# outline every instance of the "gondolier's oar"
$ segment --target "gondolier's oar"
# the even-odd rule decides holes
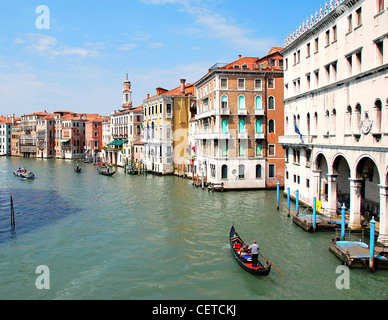
[[[267,262],[268,263],[269,263],[273,266],[275,270],[279,272],[281,275],[286,276],[280,272],[272,263],[268,260],[259,252],[260,256],[266,260]]]

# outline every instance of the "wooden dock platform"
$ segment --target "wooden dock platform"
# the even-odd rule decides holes
[[[341,226],[341,218],[339,218],[329,217],[317,214],[316,219],[316,223],[315,230],[314,230],[313,215],[311,214],[298,214],[293,216],[293,222],[300,227],[306,231],[317,231],[318,230],[323,231],[327,231],[334,230],[339,227]],[[348,223],[349,222],[345,222],[346,227]]]
[[[340,241],[337,239],[333,239],[330,244],[329,250],[337,256],[342,262],[344,264],[351,268],[369,268],[369,261],[370,251],[369,247],[366,243],[359,241]],[[388,269],[388,251],[386,247],[376,247],[374,253],[374,265],[375,269]]]
[[[221,183],[209,183],[208,188],[209,193],[211,191],[219,191],[223,192],[224,190],[224,184],[223,182]]]

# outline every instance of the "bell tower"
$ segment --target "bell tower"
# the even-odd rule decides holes
[[[126,74],[126,78],[123,85],[123,91],[122,89],[123,95],[123,102],[122,104],[123,108],[131,108],[132,106],[131,94],[132,92],[131,87],[131,83],[129,79],[128,78],[128,74]]]

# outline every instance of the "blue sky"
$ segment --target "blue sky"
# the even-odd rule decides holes
[[[157,86],[171,89],[179,86],[181,77],[189,83],[194,82],[201,78],[214,63],[221,62],[231,62],[237,59],[238,55],[260,57],[266,55],[272,46],[283,46],[284,38],[324,4],[321,0],[300,1],[222,0],[128,0],[100,1],[48,0],[41,2],[31,0],[3,1],[0,12],[0,115],[14,113],[18,116],[35,111],[67,110],[107,115],[120,108],[122,97],[122,84],[127,72],[132,83],[134,105],[139,106],[148,94],[153,95]],[[50,29],[37,29],[36,22],[40,15],[35,9],[40,5],[46,5],[50,11]]]

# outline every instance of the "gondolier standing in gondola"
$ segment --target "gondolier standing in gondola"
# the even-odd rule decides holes
[[[256,244],[256,240],[255,240],[252,245],[249,246],[250,251],[251,249],[252,263],[252,267],[257,267],[258,259],[259,249],[260,249],[258,245]]]

